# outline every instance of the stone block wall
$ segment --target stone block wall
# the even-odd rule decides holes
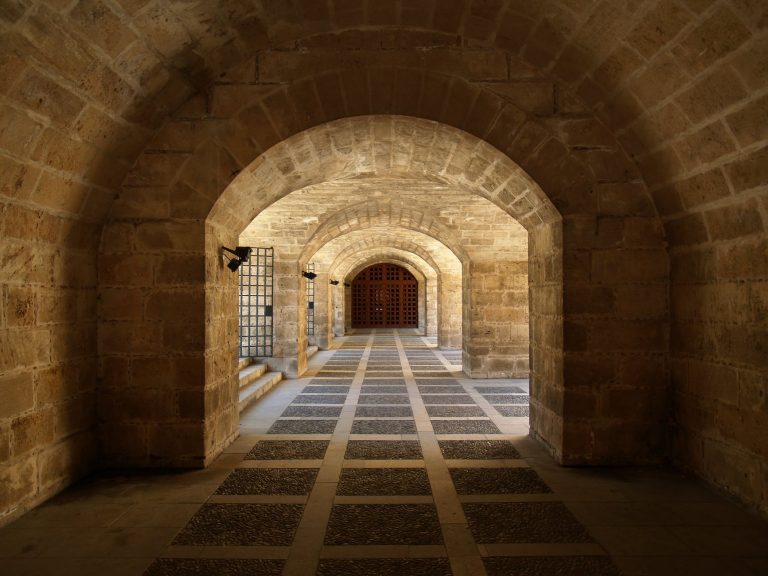
[[[563,461],[563,437],[565,404],[563,334],[563,271],[562,224],[558,222],[547,226],[539,226],[531,232],[529,240],[528,293],[529,310],[530,368],[530,428],[533,435],[546,445],[556,459]]]
[[[462,282],[458,275],[447,272],[442,272],[439,278],[440,286],[439,285],[440,302],[439,313],[437,322],[438,330],[438,343],[440,347],[451,349],[460,349],[462,345],[462,294],[460,289]]]
[[[0,188],[5,192],[16,190],[16,198],[0,200],[0,382],[0,525],[46,499],[93,469],[97,455],[94,431],[97,375],[96,340],[96,263],[94,248],[98,241],[99,227],[95,223],[81,222],[24,206],[25,197],[32,189],[27,189],[22,175],[1,171]],[[42,180],[37,189],[55,194]]]
[[[222,275],[223,262],[217,240],[210,240],[210,252],[206,255],[206,231],[200,222],[159,220],[139,223],[117,222],[105,228],[102,241],[99,277],[99,323],[100,383],[98,397],[99,436],[102,462],[106,466],[147,465],[176,466],[200,466],[205,460],[203,418],[210,391],[204,390],[207,373],[233,368],[233,364],[222,364],[222,359],[206,357],[204,350],[207,340],[220,340],[226,336],[226,326],[206,309],[206,275],[227,284],[233,282]],[[213,294],[214,301],[226,300],[225,293]]]
[[[497,261],[490,262],[472,262],[464,280],[464,300],[462,304],[468,322],[462,328],[466,337],[463,346],[463,357],[464,371],[472,378],[527,378],[529,373],[528,261]]]

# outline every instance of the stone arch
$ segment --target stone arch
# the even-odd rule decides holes
[[[444,245],[462,262],[468,259],[466,251],[455,234],[432,215],[413,206],[406,206],[402,201],[396,202],[388,200],[375,200],[350,206],[338,212],[319,226],[303,250],[301,260],[309,259],[307,255],[314,254],[323,246],[335,238],[352,231],[377,226],[395,227],[422,233],[437,240]]]
[[[462,332],[461,321],[461,281],[462,267],[461,260],[446,247],[436,241],[431,241],[435,246],[429,250],[425,249],[426,242],[417,238],[407,238],[401,233],[385,237],[377,233],[355,241],[343,248],[328,267],[329,272],[335,270],[346,260],[352,260],[358,255],[385,251],[396,252],[404,257],[421,259],[430,268],[435,271],[435,281],[438,292],[435,299],[439,304],[436,310],[428,309],[427,327],[428,335],[432,335],[432,326],[437,328],[438,344],[450,348],[460,348]],[[323,247],[316,255],[326,252],[332,241]],[[343,238],[358,236],[355,232],[347,232]],[[432,277],[427,273],[428,281]]]
[[[422,278],[424,294],[429,294],[430,304],[419,317],[425,320],[428,336],[437,325],[438,317],[439,293],[437,289],[439,282],[438,268],[431,256],[415,243],[411,243],[405,248],[401,245],[396,247],[381,240],[377,241],[367,237],[366,241],[358,241],[347,244],[345,248],[337,253],[328,254],[327,246],[309,259],[316,264],[315,269],[319,271],[319,279],[315,284],[315,338],[317,345],[324,349],[330,347],[335,337],[344,333],[346,328],[347,302],[343,278],[347,277],[347,270],[351,263],[373,258],[389,258],[407,263]],[[326,280],[340,280],[339,285],[332,287]],[[421,255],[407,249],[411,246],[420,251]],[[421,303],[427,301],[422,298]]]
[[[572,296],[566,295],[567,305],[603,289],[622,302],[630,297],[624,286],[644,281],[660,285],[666,284],[667,261],[662,238],[638,243],[630,227],[652,226],[655,216],[643,185],[638,185],[634,171],[620,154],[578,155],[534,119],[492,93],[470,85],[472,96],[454,122],[484,136],[486,143],[464,132],[462,139],[476,144],[467,155],[454,158],[464,173],[454,173],[452,164],[420,165],[423,172],[433,173],[442,165],[441,177],[458,185],[474,185],[476,190],[508,212],[512,211],[529,230],[538,249],[531,252],[531,278],[539,296],[531,300],[531,324],[558,325],[569,314],[581,331],[615,335],[623,329],[624,305],[601,314],[593,330],[593,312],[579,305],[569,311],[563,308],[561,268],[563,257],[576,268],[591,260],[594,273],[571,275]],[[313,142],[297,135],[294,159],[281,142],[267,153],[247,133],[247,127],[230,122],[214,122],[211,130],[162,187],[172,214],[195,218],[208,214],[205,243],[209,252],[233,239],[228,230],[238,229],[247,218],[284,193],[311,182],[306,162],[312,161],[319,171],[345,177],[366,172],[366,165],[352,166],[342,157],[330,157],[333,141],[322,136]],[[662,441],[662,417],[655,408],[621,423],[610,417],[608,389],[613,397],[637,394],[638,384],[626,385],[612,375],[607,386],[599,391],[591,384],[574,379],[574,386],[592,400],[569,411],[569,431],[564,430],[565,407],[563,381],[563,346],[569,344],[552,329],[532,330],[532,350],[546,359],[532,368],[555,383],[552,392],[531,399],[539,408],[532,419],[534,431],[549,445],[556,457],[568,452],[570,462],[603,461],[606,457],[596,446],[613,455],[611,441],[617,426],[632,436],[652,433],[654,440]],[[620,356],[652,357],[657,377],[663,378],[665,339],[662,334],[664,318],[641,318],[632,327],[644,334],[636,339],[616,338],[604,353],[594,354],[591,345],[574,348],[571,362],[595,363],[594,355],[608,359],[615,376]],[[236,416],[225,409],[207,416],[206,453],[213,453],[230,440]],[[206,364],[208,388],[222,390],[230,386],[221,376],[231,344],[205,350]],[[218,274],[215,261],[208,258],[207,302],[227,300],[226,280]],[[216,307],[207,306],[208,334],[217,334],[215,341],[225,343],[226,316]],[[368,154],[368,168],[375,167],[377,157],[395,175],[404,156]],[[508,160],[488,162],[484,156],[497,154],[492,144],[517,161],[511,174],[504,170]],[[640,263],[632,272],[612,277],[609,270],[628,258]],[[226,202],[227,197],[247,198],[247,191],[269,182],[269,191],[239,203]],[[628,460],[648,451],[646,445],[628,444],[621,448]],[[251,129],[272,125],[272,119],[262,114],[253,111]],[[433,123],[441,128],[439,138],[432,138],[437,151],[453,129]],[[472,121],[476,105],[493,112]],[[642,394],[664,396],[659,390],[642,385]],[[141,158],[136,167],[138,176],[146,172],[149,166]],[[158,236],[167,235],[168,223],[157,223]],[[197,223],[178,223],[177,230],[196,229]],[[421,90],[433,81],[428,73],[422,74]],[[244,160],[258,156],[258,160],[244,170]],[[558,210],[566,216],[560,232]],[[532,187],[515,188],[520,182],[532,182]],[[555,207],[539,192],[543,186]],[[429,150],[429,146],[413,149],[417,154]],[[462,86],[462,80],[452,79],[451,86]],[[308,123],[315,124],[320,120],[313,116]],[[339,120],[336,126],[354,120]],[[350,148],[343,140],[341,150]],[[218,198],[223,199],[210,211]]]
[[[377,253],[361,254],[355,263],[349,262],[347,268],[342,274],[346,284],[351,283],[357,274],[367,267],[382,263],[394,264],[408,270],[418,281],[419,321],[418,329],[425,335],[436,335],[436,330],[428,331],[427,311],[430,310],[436,322],[438,304],[437,276],[435,271],[419,262],[419,259],[397,251],[387,250]],[[344,325],[345,331],[351,328],[351,288],[344,287]]]
[[[244,88],[256,93],[254,58],[285,58],[289,49],[315,53],[313,72],[335,67],[334,47],[353,54],[359,61],[399,64],[416,54],[434,68],[480,84],[491,78],[505,99],[527,101],[528,110],[556,124],[570,150],[587,145],[581,156],[613,155],[594,147],[600,136],[579,128],[596,113],[636,160],[661,212],[674,253],[674,381],[685,394],[685,413],[709,402],[704,392],[694,392],[700,376],[726,367],[735,374],[730,390],[743,380],[759,382],[765,371],[760,316],[735,330],[732,319],[707,306],[686,306],[690,300],[732,299],[735,285],[744,308],[758,304],[765,275],[766,217],[763,202],[766,134],[754,131],[765,111],[766,5],[760,2],[661,3],[651,0],[611,5],[560,1],[476,3],[415,2],[369,9],[364,2],[314,4],[310,13],[303,3],[254,3],[233,8],[230,2],[206,0],[172,8],[161,0],[132,11],[113,2],[91,22],[68,3],[27,2],[10,7],[3,42],[8,86],[2,114],[24,137],[3,139],[2,181],[8,214],[24,224],[4,226],[4,239],[15,256],[9,284],[24,283],[31,277],[55,278],[45,286],[95,304],[96,263],[90,252],[99,243],[99,222],[106,218],[118,187],[142,146],[177,153],[199,143],[195,127],[160,126],[168,111],[180,109],[186,120],[211,114],[204,102],[214,79],[232,93]],[[139,313],[128,319],[101,303],[102,361],[126,378],[101,388],[131,388],[164,398],[166,417],[135,417],[117,410],[104,452],[106,461],[177,464],[179,452],[199,454],[182,460],[199,464],[202,447],[181,451],[172,441],[201,418],[189,408],[206,402],[174,376],[173,390],[166,395],[148,376],[152,362],[172,373],[184,374],[183,360],[199,369],[205,360],[190,360],[191,352],[166,345],[156,316]],[[118,219],[104,231],[103,251],[120,264],[103,264],[104,300],[123,300],[145,309],[134,291],[173,290],[201,279],[204,264],[197,240],[181,220],[140,226],[141,217],[160,220],[175,203],[174,219],[202,217],[205,202],[182,184],[168,194],[143,188],[119,201]],[[694,417],[683,424],[682,458],[701,473],[756,503],[761,493],[740,486],[718,467],[702,463],[701,448],[734,456],[756,478],[766,462],[748,431],[734,435],[720,427],[713,439]],[[467,96],[461,84],[442,79],[440,85],[413,67],[400,73],[365,77],[364,96],[376,104],[356,104],[358,114],[402,97],[406,81],[437,104],[434,112],[469,123],[461,103]],[[74,350],[97,337],[92,317],[86,314],[53,331],[39,324],[19,330],[21,340],[49,338],[41,348]],[[617,247],[615,222],[584,220],[568,234],[567,258],[585,269],[584,254],[598,245]],[[97,356],[82,352],[49,365],[60,387],[80,391],[82,379],[95,391]],[[595,412],[616,413],[617,397],[632,390],[624,374],[633,369],[618,359],[611,371],[599,371],[613,395],[582,391]],[[342,70],[308,85],[297,77],[296,103],[304,91],[316,91],[323,107],[330,101],[326,94],[341,94],[342,105],[360,82]],[[658,222],[625,219],[623,243],[638,246],[644,233],[658,247]],[[595,292],[624,315],[629,287],[582,286],[581,294]],[[605,216],[632,199],[611,184],[597,193]],[[28,88],[43,79],[69,107],[29,97]],[[64,453],[92,462],[81,442],[68,439]],[[12,368],[28,373],[34,364],[22,353]],[[481,62],[496,62],[504,73],[490,78]],[[583,316],[572,333],[589,340]],[[661,289],[645,300],[665,309]],[[697,346],[686,346],[705,332],[715,336]],[[397,80],[394,97],[377,95]],[[651,379],[663,379],[664,366],[655,365]],[[166,357],[148,358],[154,348],[165,347]],[[200,336],[168,339],[194,345]],[[62,485],[60,479],[40,493],[51,494]],[[706,415],[711,419],[723,407],[713,403]],[[102,404],[128,405],[115,395]],[[592,237],[578,246],[570,241],[577,235]],[[519,84],[536,85],[533,99]],[[601,254],[595,268],[612,268]],[[716,102],[702,98],[711,92],[723,95]],[[743,268],[730,264],[743,258],[752,264]],[[166,17],[159,33],[153,16]],[[162,43],[162,57],[150,54]],[[131,447],[122,438],[139,438]],[[87,425],[80,437],[93,435]]]
[[[419,328],[428,336],[437,336],[440,317],[440,278],[439,271],[420,257],[402,250],[389,247],[376,248],[359,252],[355,255],[338,262],[339,275],[345,279],[344,285],[350,282],[365,267],[380,263],[393,263],[404,267],[416,277],[419,282]],[[350,326],[349,322],[350,293],[345,289],[343,305],[345,328]]]

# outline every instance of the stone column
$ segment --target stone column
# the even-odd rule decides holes
[[[498,261],[471,263],[469,275],[465,275],[464,305],[469,307],[466,316],[469,322],[469,333],[464,332],[464,371],[473,378],[523,378],[528,376],[529,366],[528,304],[527,297],[528,276],[527,262]]]

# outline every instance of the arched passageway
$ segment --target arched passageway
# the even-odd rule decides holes
[[[462,347],[462,367],[475,377],[532,372],[531,432],[561,464],[616,464],[670,461],[723,488],[751,507],[766,511],[766,229],[767,5],[746,0],[596,2],[472,0],[394,2],[326,1],[25,0],[5,2],[0,13],[0,446],[0,525],[99,467],[206,467],[229,447],[237,435],[236,293],[221,256],[255,218],[311,195],[309,221],[294,221],[302,242],[275,247],[281,276],[277,344],[286,375],[306,370],[309,344],[330,343],[345,314],[341,289],[318,281],[319,317],[327,327],[311,341],[304,312],[308,297],[299,273],[312,264],[339,281],[362,263],[399,262],[421,273],[436,306],[426,305],[425,328],[443,344]],[[527,246],[482,228],[499,225],[488,206],[525,231]],[[358,193],[344,211],[327,204],[333,193]],[[416,237],[445,243],[416,251]],[[351,246],[369,251],[357,260]]]
[[[377,264],[368,267],[358,273],[351,281],[351,328],[417,328],[419,324],[419,296],[418,283],[415,277],[405,269],[395,264]]]

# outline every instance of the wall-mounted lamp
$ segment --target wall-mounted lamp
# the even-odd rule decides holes
[[[253,248],[238,246],[234,250],[223,246],[222,248],[222,252],[227,252],[234,255],[236,258],[230,258],[226,266],[232,271],[237,271],[242,264],[248,262]],[[227,258],[226,254],[222,254]]]
[[[313,272],[303,271],[302,272],[302,276],[310,280],[314,280],[317,276],[317,274]]]
[[[330,284],[335,286],[339,284],[339,281],[337,280],[330,280]]]
[[[345,282],[344,285],[344,286],[348,288],[351,287],[351,284]]]

